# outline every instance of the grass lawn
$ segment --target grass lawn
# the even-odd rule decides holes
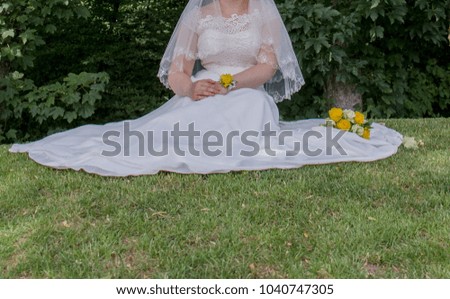
[[[0,146],[0,277],[7,278],[29,277],[34,278],[369,278],[450,278],[450,119],[388,120],[386,124],[407,136],[413,136],[424,141],[425,146],[417,150],[400,148],[398,154],[385,160],[369,163],[345,163],[305,167],[293,170],[272,170],[213,175],[182,175],[170,173],[132,178],[107,178],[68,170],[58,171],[38,165],[22,154],[8,154],[8,146]]]

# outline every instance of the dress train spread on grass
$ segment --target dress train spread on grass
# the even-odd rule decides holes
[[[380,124],[374,123],[370,139],[364,139],[354,133],[321,126],[326,122],[322,119],[312,119],[289,122],[280,121],[276,103],[299,89],[304,82],[296,62],[290,61],[288,54],[292,50],[282,50],[283,40],[264,37],[265,26],[269,18],[263,15],[261,7],[252,7],[252,0],[247,14],[226,17],[212,15],[210,8],[216,1],[209,1],[207,5],[186,9],[183,17],[189,21],[180,21],[178,26],[186,25],[195,37],[195,49],[174,48],[169,54],[173,64],[175,55],[195,56],[203,68],[193,73],[192,80],[209,79],[218,81],[222,73],[237,74],[259,63],[276,63],[279,70],[270,83],[256,88],[244,88],[233,90],[225,95],[217,95],[195,102],[191,98],[176,95],[161,107],[140,118],[101,125],[87,125],[49,136],[41,140],[25,144],[14,144],[9,152],[25,152],[36,162],[53,168],[81,170],[105,176],[129,176],[153,174],[163,171],[182,173],[224,173],[230,171],[297,168],[305,165],[355,161],[368,162],[386,158],[396,153],[402,142],[401,134]],[[160,76],[164,84],[168,73],[167,58],[163,58]],[[277,62],[270,62],[263,49],[276,52]],[[283,24],[279,22],[277,30],[285,30]],[[255,1],[260,5],[274,1]],[[277,14],[275,20],[281,20]]]

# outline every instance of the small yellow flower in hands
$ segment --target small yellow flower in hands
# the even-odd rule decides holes
[[[224,74],[220,76],[220,83],[223,87],[227,88],[233,84],[234,79],[232,75],[230,74]]]

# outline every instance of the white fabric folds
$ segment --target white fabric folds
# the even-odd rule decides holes
[[[263,90],[241,89],[232,92],[225,96],[219,95],[196,102],[187,97],[176,96],[158,109],[138,119],[100,125],[87,125],[64,132],[55,134],[41,140],[27,144],[16,144],[11,147],[10,152],[27,152],[32,160],[52,168],[82,170],[104,176],[131,176],[155,174],[161,171],[204,174],[246,170],[259,170],[275,168],[284,169],[300,167],[304,165],[354,161],[367,162],[386,158],[396,153],[402,142],[402,136],[396,131],[375,123],[371,140],[363,139],[355,134],[321,126],[323,119],[312,119],[293,122],[279,122],[277,108],[272,98]],[[197,77],[216,79],[219,74],[203,70]]]

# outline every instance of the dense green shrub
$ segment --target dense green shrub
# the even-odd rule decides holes
[[[37,56],[37,48],[45,44],[43,34],[57,32],[56,20],[67,21],[76,17],[88,18],[89,14],[88,10],[81,1],[55,0],[45,1],[23,0],[16,0],[12,1],[4,1],[0,6],[0,103],[0,141],[20,139],[42,135],[62,124],[64,128],[76,118],[86,118],[92,115],[95,104],[108,81],[108,75],[104,73],[94,74],[82,73],[78,75],[71,74],[61,83],[55,83],[39,87],[28,76],[30,68],[34,66]],[[45,61],[48,65],[55,66],[56,60]]]
[[[23,74],[16,72],[8,75],[0,80],[0,84],[4,89],[1,96],[4,101],[2,112],[2,116],[6,120],[12,120],[19,119],[22,121],[14,123],[14,126],[7,131],[3,137],[0,133],[0,142],[4,138],[13,139],[17,139],[19,136],[26,139],[32,136],[38,136],[43,132],[49,132],[64,128],[78,118],[87,118],[94,115],[95,105],[100,98],[110,77],[105,73],[92,74],[88,73],[82,73],[78,75],[70,74],[65,78],[62,83],[57,82],[53,84],[36,87],[31,80],[23,79]],[[23,133],[18,135],[18,129]],[[4,127],[8,128],[6,121]]]
[[[292,101],[280,105],[281,110],[286,117],[293,118],[316,116],[326,111],[330,104],[323,96],[327,81],[333,78],[347,84],[356,84],[357,90],[363,97],[363,108],[373,117],[416,117],[449,116],[450,94],[450,50],[447,38],[449,25],[450,1],[400,0],[387,0],[327,1],[287,0],[278,2],[281,13],[284,18],[300,60],[307,84],[301,93],[297,94]]]
[[[107,72],[110,76],[110,82],[101,100],[98,102],[95,115],[88,121],[101,123],[129,118],[135,118],[149,112],[164,103],[171,94],[159,81],[157,76],[160,60],[177,21],[187,1],[173,0],[158,1],[154,0],[140,0],[136,1],[126,0],[109,1],[103,0],[90,0],[85,2],[92,15],[86,20],[80,19],[70,23],[63,23],[57,27],[62,29],[54,34],[45,35],[48,47],[39,49],[39,54],[42,59],[36,63],[37,67],[30,72],[30,76],[35,80],[45,79],[42,84],[50,81],[59,80],[69,72],[87,71],[92,72]],[[60,63],[57,69],[52,68],[47,61],[57,59]]]

